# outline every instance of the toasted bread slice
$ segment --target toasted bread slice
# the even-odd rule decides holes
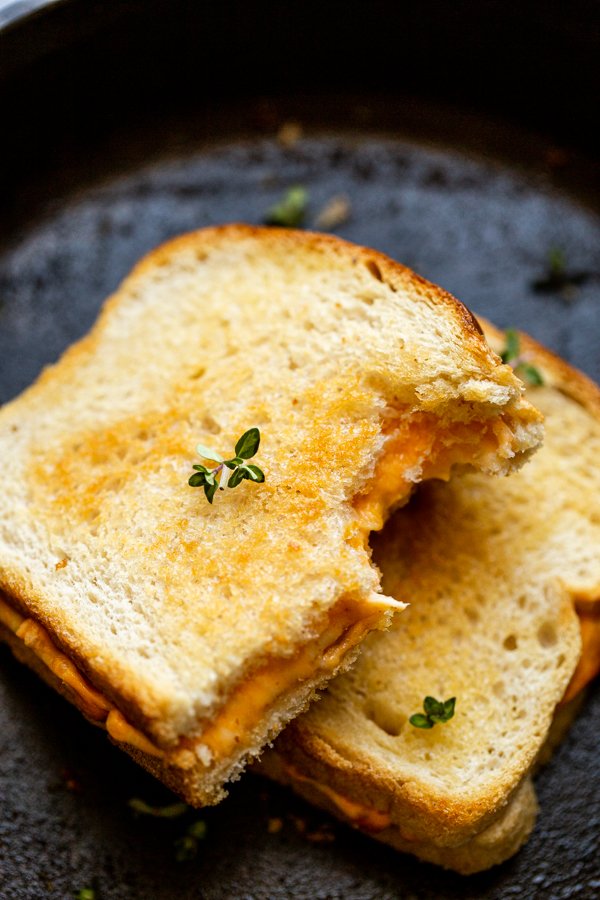
[[[522,335],[521,350],[542,372],[546,386],[531,389],[531,398],[547,416],[544,448],[517,475],[501,480],[471,473],[445,484],[429,482],[374,540],[374,557],[382,570],[384,591],[411,604],[388,633],[369,637],[354,669],[331,684],[323,699],[288,728],[261,762],[261,769],[292,784],[304,794],[311,783],[316,803],[325,791],[348,804],[343,816],[352,821],[351,804],[357,805],[356,825],[363,827],[366,809],[381,826],[378,837],[426,858],[469,872],[486,864],[478,853],[471,859],[467,844],[497,821],[531,769],[578,662],[582,642],[574,603],[585,602],[587,616],[600,594],[600,392],[589,380]],[[448,722],[423,731],[409,724],[409,716],[420,711],[426,694],[441,699],[456,696],[456,715]],[[576,692],[598,669],[598,657],[589,638],[584,659],[572,683]],[[526,831],[513,843],[492,842],[494,863],[515,850]],[[500,350],[504,336],[486,325],[490,340]]]
[[[342,665],[348,664],[367,631],[387,625],[397,602],[380,595],[379,574],[369,559],[368,532],[381,526],[392,505],[404,502],[416,482],[467,464],[501,474],[520,464],[540,442],[540,416],[522,396],[520,380],[487,347],[472,316],[457,300],[380,254],[333,238],[283,230],[228,226],[200,231],[163,245],[140,263],[108,302],[94,330],[43,373],[35,385],[0,412],[0,453],[7,476],[0,500],[0,613],[6,638],[93,721],[106,727],[112,738],[193,804],[214,802],[223,796],[223,786]],[[188,484],[199,440],[228,458],[241,434],[253,426],[263,433],[257,461],[266,474],[266,481],[216,493],[213,505]]]

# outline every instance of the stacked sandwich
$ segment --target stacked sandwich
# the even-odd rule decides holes
[[[106,305],[93,331],[0,413],[0,455],[12,476],[0,500],[0,635],[22,659],[151,772],[195,806],[220,801],[228,783],[294,719],[261,764],[265,771],[347,820],[404,850],[467,872],[507,858],[528,835],[536,811],[530,773],[580,657],[584,660],[569,688],[573,696],[594,671],[595,599],[600,596],[599,511],[588,494],[600,438],[600,400],[594,386],[524,338],[514,365],[504,364],[487,343],[477,322],[457,300],[379,253],[324,236],[285,230],[228,226],[200,231],[164,245],[140,263]],[[533,364],[542,369],[544,385],[526,399],[515,369]],[[542,441],[540,408],[548,418],[547,445],[527,462]],[[570,444],[577,447],[581,466],[562,464]],[[298,717],[337,674],[323,700]],[[504,338],[490,327],[488,337],[501,350]]]

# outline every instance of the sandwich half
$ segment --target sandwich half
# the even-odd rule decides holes
[[[487,346],[473,317],[457,300],[381,254],[328,237],[302,232],[232,225],[198,231],[161,246],[139,264],[107,303],[94,329],[20,397],[0,410],[0,455],[6,475],[0,502],[0,628],[15,652],[137,760],[194,805],[218,802],[224,786],[341,667],[349,665],[368,631],[386,627],[398,602],[380,593],[380,572],[371,564],[368,536],[423,478],[446,478],[455,467],[473,467],[501,475],[520,465],[541,441],[540,416],[522,396],[521,383]],[[254,460],[265,480],[250,477],[234,486],[234,474],[213,460],[237,457],[240,436],[255,428],[262,438]],[[194,464],[224,489],[205,493],[188,484]]]
[[[589,380],[522,334],[515,367],[545,384],[529,388],[530,398],[545,414],[546,443],[527,466],[509,479],[495,479],[476,473],[420,487],[414,498],[373,538],[374,558],[382,571],[383,591],[411,604],[387,633],[370,636],[354,668],[331,684],[322,701],[293,723],[260,762],[261,769],[336,815],[397,848],[464,873],[478,871],[507,858],[525,841],[535,821],[536,802],[529,776],[561,702],[573,698],[599,669],[600,551],[600,391]],[[421,712],[427,695],[440,701],[456,697],[454,718],[429,728],[413,727],[409,718]],[[505,344],[505,337],[487,324],[484,330],[499,353]]]

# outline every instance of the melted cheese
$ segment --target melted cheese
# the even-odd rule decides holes
[[[408,499],[416,482],[432,478],[448,480],[454,464],[472,464],[485,453],[496,454],[500,448],[509,456],[512,433],[503,422],[455,423],[444,429],[437,418],[424,413],[418,413],[397,423],[387,438],[384,450],[377,463],[374,476],[363,491],[354,498],[354,505],[363,542],[368,539],[369,531],[380,530],[391,510]],[[352,533],[348,538],[352,542],[356,539]]]
[[[576,610],[579,618],[582,644],[581,656],[561,703],[566,703],[573,699],[600,671],[600,611],[595,613],[582,610]]]
[[[387,813],[381,812],[356,801],[349,799],[336,791],[329,786],[322,783],[301,773],[296,767],[290,764],[284,763],[283,768],[286,773],[294,782],[307,783],[329,799],[339,811],[345,819],[349,820],[354,826],[375,833],[390,827],[392,823],[391,816]]]
[[[104,722],[110,706],[103,696],[92,688],[84,679],[71,660],[54,645],[45,629],[32,619],[25,619],[16,630],[16,635],[47,667],[61,682],[69,687],[77,696],[78,704],[86,716],[96,722]]]
[[[199,739],[217,758],[229,755],[246,735],[255,727],[263,712],[271,706],[296,684],[315,676],[335,671],[348,651],[359,642],[366,633],[376,627],[382,616],[382,609],[356,622],[356,609],[347,610],[347,604],[337,605],[341,608],[333,609],[329,626],[319,639],[302,648],[293,657],[273,660],[260,669],[234,691],[225,707]]]
[[[246,738],[274,702],[301,681],[335,670],[344,656],[367,632],[381,623],[390,608],[404,606],[389,598],[374,593],[365,604],[347,600],[340,601],[330,613],[328,625],[319,638],[300,649],[291,658],[273,659],[235,689],[214,720],[202,734],[193,740],[184,738],[168,758],[176,763],[182,752],[185,759],[186,747],[208,748],[211,760],[226,757]],[[23,642],[74,695],[74,702],[94,724],[105,727],[114,741],[127,744],[155,757],[167,757],[167,753],[157,746],[127,720],[106,698],[91,686],[68,657],[57,648],[44,628],[32,619],[26,619],[0,597],[0,621],[20,638]],[[200,748],[194,758],[209,760]]]
[[[115,708],[110,710],[106,719],[105,726],[110,736],[116,741],[120,743],[124,743],[134,747],[152,756],[161,757],[165,755],[163,751],[155,745],[138,729],[131,725],[117,709]]]

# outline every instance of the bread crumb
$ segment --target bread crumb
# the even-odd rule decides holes
[[[284,147],[288,148],[292,147],[301,139],[303,132],[302,126],[296,121],[290,120],[282,124],[277,133],[277,141]]]
[[[345,195],[338,195],[331,198],[320,211],[315,220],[315,228],[327,231],[334,229],[344,223],[349,219],[351,212],[351,206],[349,198]]]
[[[283,826],[283,820],[277,817],[273,817],[268,819],[267,830],[269,834],[277,834],[282,830]]]

